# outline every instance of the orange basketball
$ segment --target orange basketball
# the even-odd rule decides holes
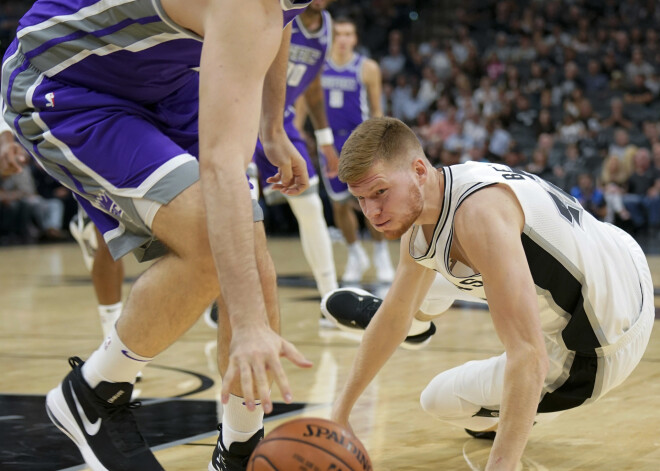
[[[372,465],[365,449],[361,442],[347,430],[335,422],[319,418],[299,418],[280,425],[272,431],[261,441],[252,454],[247,467],[249,471],[372,471]]]

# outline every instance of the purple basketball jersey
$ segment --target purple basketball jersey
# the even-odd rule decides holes
[[[328,12],[322,11],[322,17],[323,21],[320,29],[315,32],[308,31],[299,17],[295,18],[292,25],[292,34],[289,55],[287,82],[284,116],[284,128],[291,141],[306,160],[309,176],[313,178],[316,174],[304,141],[293,125],[295,101],[299,98],[318,75],[325,61],[329,46],[332,42],[331,31],[331,18]],[[268,160],[263,150],[261,143],[257,141],[257,146],[252,160],[257,164],[262,188],[267,189],[270,185],[266,180],[277,173],[277,169]]]
[[[355,53],[353,58],[346,64],[342,66],[338,66],[329,58],[324,65],[322,75],[322,84],[324,91],[327,114],[329,123],[334,135],[336,149],[340,151],[351,132],[360,124],[369,117],[369,110],[366,86],[364,84],[362,76],[362,68],[364,57]]]
[[[285,107],[285,119],[293,119],[294,105],[299,96],[303,94],[312,81],[317,77],[326,59],[328,48],[332,41],[331,32],[331,17],[327,11],[322,11],[323,20],[321,28],[316,32],[309,32],[305,27],[301,19],[297,16],[293,22],[287,76],[287,85]]]
[[[191,75],[196,74],[200,64],[202,38],[175,23],[165,12],[159,1],[121,0],[37,0],[19,23],[17,38],[22,53],[31,65],[48,77],[70,85],[80,86],[143,104],[156,103],[190,82]],[[282,0],[284,26],[311,2]],[[5,58],[16,52],[17,41],[7,51]]]

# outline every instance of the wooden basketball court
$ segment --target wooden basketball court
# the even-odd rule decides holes
[[[74,354],[86,358],[101,342],[101,331],[91,282],[76,244],[0,248],[0,469],[19,471],[85,469],[76,447],[48,421],[44,408],[45,393],[60,382],[69,369],[66,359]],[[423,351],[399,350],[359,401],[352,417],[352,426],[369,451],[375,470],[483,470],[491,443],[471,438],[461,430],[432,419],[419,408],[419,393],[436,373],[466,361],[499,354],[502,350],[486,311],[463,304],[435,321],[439,331]],[[567,412],[554,421],[533,429],[520,470],[660,470],[660,331],[657,325],[645,357],[626,383],[595,404]],[[215,333],[201,320],[185,335],[144,370],[144,380],[137,385],[144,405],[137,411],[140,427],[166,470],[206,470],[215,443],[220,381],[215,364]],[[269,240],[270,248],[279,274],[283,335],[315,363],[313,370],[300,370],[286,364],[296,403],[287,407],[280,403],[276,409],[277,416],[267,419],[266,432],[286,419],[301,415],[328,417],[331,404],[347,375],[358,343],[334,331],[319,328],[319,298],[297,238]],[[127,256],[125,295],[132,279],[144,269]],[[660,256],[648,256],[656,287],[660,287]],[[345,247],[334,244],[339,274],[346,257]],[[374,272],[369,271],[365,280],[368,288]],[[396,244],[391,245],[392,256],[397,256]]]

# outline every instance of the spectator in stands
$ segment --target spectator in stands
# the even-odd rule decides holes
[[[541,134],[545,133],[550,134],[555,134],[556,130],[556,126],[552,119],[552,116],[548,108],[542,108],[539,112],[534,128],[537,139]]]
[[[496,52],[491,52],[487,57],[485,67],[487,75],[491,80],[495,81],[499,80],[506,70],[506,64],[500,60]]]
[[[432,54],[429,60],[429,65],[434,71],[438,78],[443,81],[449,78],[451,74],[451,65],[450,54],[448,54],[446,48],[438,49],[436,48]]]
[[[532,153],[531,161],[527,164],[526,169],[527,172],[534,174],[544,179],[553,183],[555,182],[554,173],[548,162],[548,153],[544,149],[536,148]]]
[[[563,102],[565,98],[569,97],[575,88],[583,88],[584,84],[579,76],[579,70],[576,63],[571,61],[565,64],[564,69],[563,79],[553,90],[553,100],[556,105]]]
[[[30,226],[33,219],[33,211],[27,200],[34,188],[29,170],[25,170],[10,176],[0,179],[0,245],[32,243],[36,241],[37,235],[36,228]]]
[[[446,115],[442,118],[436,121],[431,123],[431,131],[432,141],[438,141],[445,142],[449,137],[460,133],[461,129],[461,124],[457,117],[457,106],[451,102],[448,107]]]
[[[603,164],[600,183],[604,190],[604,196],[607,203],[608,212],[605,218],[605,221],[628,229],[628,223],[630,219],[630,215],[623,203],[623,196],[626,192],[628,180],[630,176],[630,172],[619,158],[615,156],[609,156]]]
[[[613,49],[608,47],[605,54],[601,59],[602,69],[605,74],[611,79],[616,72],[621,72],[621,67],[617,62],[617,58]]]
[[[645,140],[644,146],[648,148],[653,149],[656,144],[660,142],[660,132],[658,128],[658,123],[653,120],[645,120],[642,124],[642,132],[644,136]],[[658,169],[660,166],[654,164]]]
[[[422,70],[422,77],[417,98],[419,110],[419,113],[428,110],[430,106],[437,98],[442,89],[442,85],[432,68],[428,66],[424,66]]]
[[[558,186],[568,192],[578,184],[578,176],[586,171],[584,164],[581,162],[579,148],[575,143],[566,145],[564,153],[564,159],[554,166],[553,169],[554,180]]]
[[[652,92],[645,84],[645,76],[640,74],[634,76],[632,84],[628,87],[624,96],[624,101],[626,104],[639,105],[648,105],[652,102],[654,97]]]
[[[658,35],[655,28],[647,28],[645,36],[645,42],[642,48],[643,55],[645,61],[649,61],[656,62],[657,56],[660,51],[658,40]]]
[[[628,131],[622,128],[618,128],[614,134],[614,140],[608,149],[608,156],[616,156],[628,170],[632,169],[632,163],[633,157],[637,149],[634,145],[630,143],[629,135]]]
[[[601,71],[601,65],[597,60],[592,58],[588,61],[587,70],[584,80],[585,93],[590,96],[596,94],[601,93],[607,90],[609,82],[607,76]]]
[[[49,175],[38,166],[33,164],[31,167],[37,194],[38,195],[37,214],[42,232],[42,238],[48,241],[57,241],[66,238],[63,227],[68,226],[68,222],[78,210],[78,204],[73,197],[70,191]]]
[[[466,74],[461,73],[456,77],[455,84],[455,90],[456,92],[455,101],[459,114],[459,119],[464,116],[466,108],[476,108],[477,103],[473,96],[471,84]]]
[[[570,190],[570,194],[578,200],[582,206],[586,210],[599,220],[604,220],[607,214],[607,205],[602,191],[596,187],[593,177],[590,172],[583,172],[579,174],[577,185]]]
[[[633,166],[633,170],[627,182],[627,191],[623,198],[624,204],[630,215],[635,227],[638,232],[646,229],[650,229],[655,233],[660,227],[660,171],[652,166],[651,156],[649,150],[645,148],[640,148],[634,153]]]
[[[594,112],[590,100],[586,98],[582,98],[578,104],[578,120],[582,122],[586,129],[586,136],[591,139],[596,138],[598,133],[601,131],[602,127],[599,117]]]
[[[543,67],[540,62],[531,62],[530,67],[530,76],[523,87],[523,91],[534,96],[538,99],[542,90],[546,88],[549,84],[546,70]]]
[[[583,122],[577,119],[577,110],[565,110],[564,117],[562,122],[559,126],[558,132],[560,141],[566,144],[572,143],[576,143],[587,136],[587,130]]]
[[[511,62],[518,63],[522,62],[527,63],[531,62],[535,60],[537,55],[537,51],[532,43],[530,34],[524,34],[520,35],[519,42],[518,46],[513,48],[511,52]]]
[[[641,47],[635,47],[632,51],[632,56],[631,61],[626,64],[625,69],[626,79],[631,86],[635,81],[636,77],[641,76],[643,77],[642,83],[645,78],[655,73],[654,67],[650,63],[645,60]]]
[[[537,120],[538,115],[538,111],[532,107],[529,97],[522,93],[517,96],[515,104],[515,121],[520,124],[528,128],[532,129]]]
[[[618,127],[626,129],[630,129],[634,127],[634,123],[625,114],[623,101],[617,97],[613,97],[610,102],[610,115],[601,122],[603,128],[616,128]]]
[[[394,30],[389,33],[388,52],[380,61],[380,65],[382,72],[382,76],[384,80],[391,80],[398,75],[402,73],[406,64],[406,57],[403,52],[402,41],[402,37],[400,31]]]
[[[398,74],[396,77],[396,84],[392,92],[392,109],[391,107],[392,116],[405,121],[413,119],[417,113],[417,103],[416,98],[417,90],[413,83],[414,77],[409,77],[404,74]]]
[[[506,33],[501,31],[496,34],[495,40],[495,44],[491,48],[487,49],[486,54],[488,58],[493,54],[496,56],[500,63],[505,64],[511,61],[513,51],[508,42],[508,37]]]
[[[499,99],[499,94],[496,88],[492,84],[492,80],[488,75],[484,75],[480,80],[480,86],[475,91],[473,96],[476,103],[481,109],[484,117],[487,118],[496,115],[500,110],[501,105]]]
[[[509,132],[503,129],[500,119],[493,117],[486,119],[487,147],[486,159],[492,162],[501,162],[510,149],[512,142],[512,138]]]

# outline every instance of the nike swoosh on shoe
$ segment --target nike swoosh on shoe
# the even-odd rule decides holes
[[[82,421],[85,430],[88,435],[93,436],[97,434],[100,428],[102,421],[100,417],[93,423],[89,420],[82,407],[76,395],[72,384],[70,382],[69,384],[71,391],[76,407],[78,413]]]

